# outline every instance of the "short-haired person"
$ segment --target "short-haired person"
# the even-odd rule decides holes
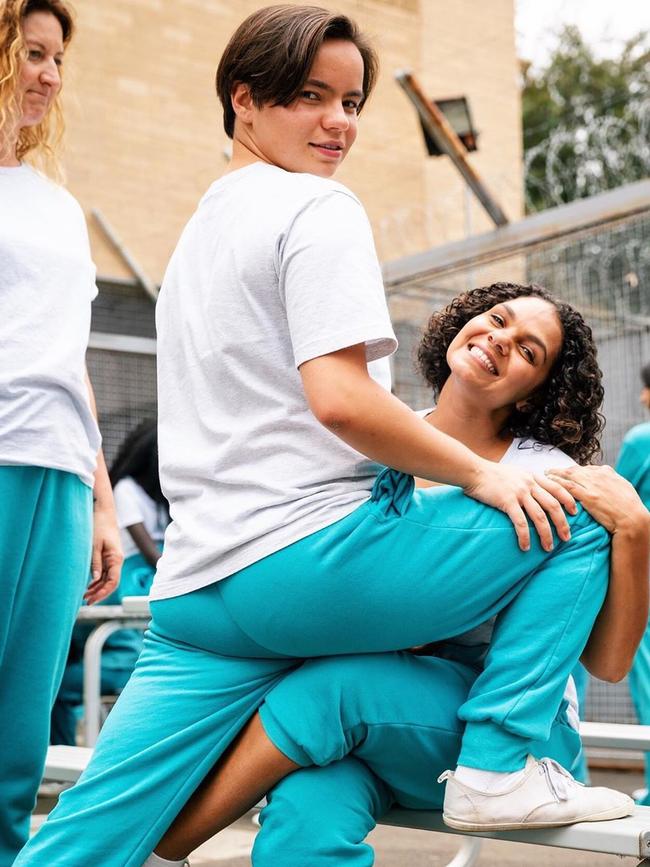
[[[368,219],[353,193],[330,179],[356,139],[358,115],[372,89],[376,71],[375,55],[350,19],[316,7],[278,6],[256,11],[237,29],[221,59],[216,80],[234,150],[229,171],[205,194],[170,260],[157,308],[161,479],[172,517],[152,591],[152,622],[136,669],[107,721],[90,764],[15,863],[41,865],[140,867],[188,798],[241,731],[270,690],[307,657],[391,651],[463,633],[505,609],[483,672],[462,712],[466,722],[457,775],[487,781],[524,770],[532,741],[548,735],[566,684],[606,595],[610,537],[556,481],[487,460],[427,423],[373,379],[368,367],[396,349]],[[573,787],[553,817],[559,823],[630,812],[631,800],[617,792]],[[549,377],[558,356],[562,324],[550,316],[526,370],[526,393]],[[507,388],[499,374],[510,355],[497,348],[489,365],[473,351],[466,360],[488,376],[495,395]],[[519,813],[519,805],[499,794],[480,820],[495,829]],[[508,645],[532,619],[538,628],[514,659]],[[413,475],[459,487],[413,491]],[[536,796],[547,800],[559,771],[550,768]],[[256,783],[263,793],[277,774],[273,762]],[[232,790],[232,816],[250,806]],[[555,544],[547,513],[557,529]]]
[[[635,426],[628,431],[623,440],[616,464],[617,471],[631,482],[647,508],[650,509],[650,421]],[[648,624],[633,662],[629,677],[629,685],[635,709],[640,723],[650,725],[650,624]],[[645,364],[641,370],[642,387],[639,400],[646,409],[650,411],[650,364]],[[646,788],[638,802],[650,807],[650,753],[646,753],[645,760]]]
[[[97,291],[82,208],[68,192],[29,165],[37,162],[53,168],[63,123],[59,98],[62,62],[74,29],[70,12],[63,0],[0,0],[0,387],[0,710],[0,866],[9,867],[26,840],[48,744],[50,712],[62,676],[75,616],[84,594],[89,603],[105,597],[118,585],[121,556],[110,485],[102,455],[90,384],[84,370],[92,300]],[[87,586],[92,552],[92,580]]]
[[[648,515],[633,487],[609,468],[575,466],[588,464],[598,453],[603,391],[592,333],[579,313],[538,286],[499,283],[464,293],[431,317],[419,348],[419,366],[436,399],[436,410],[426,414],[427,421],[490,459],[540,472],[550,468],[574,467],[570,475],[585,506],[613,535],[609,591],[582,657],[593,675],[608,681],[620,680],[629,668],[645,624],[648,605]],[[394,802],[409,808],[441,809],[443,790],[436,779],[457,762],[462,734],[460,710],[484,665],[493,631],[499,629],[500,615],[468,633],[410,652],[332,657],[309,661],[270,690],[259,710],[262,731],[286,759],[277,772],[290,774],[270,791],[253,853],[255,867],[318,867],[330,864],[371,865],[374,857],[364,839],[377,820]],[[210,782],[205,782],[156,849],[169,857],[190,852],[224,826],[229,790],[250,787],[267,768],[251,761],[250,755],[263,755],[258,736],[240,740],[228,761],[235,769],[225,781],[219,769]],[[505,346],[509,340],[515,359],[500,373],[504,384],[525,389],[525,377],[533,371],[526,358],[544,332],[544,322],[556,317],[562,322],[562,344],[550,387],[526,396],[514,407],[507,389],[500,396],[490,397],[491,379],[465,360],[468,345]],[[583,765],[575,687],[570,679],[548,736],[531,745],[531,753],[548,765],[549,758],[575,774]],[[575,785],[565,776],[564,787]],[[518,640],[529,641],[527,631]]]

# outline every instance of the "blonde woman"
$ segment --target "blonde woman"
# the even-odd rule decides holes
[[[121,556],[110,485],[101,451],[92,393],[84,364],[90,321],[90,304],[97,291],[83,214],[77,202],[66,191],[31,166],[36,164],[56,175],[56,152],[63,126],[59,100],[62,62],[74,29],[70,11],[61,0],[5,0],[0,5],[0,322],[0,547],[2,567],[0,595],[0,867],[9,867],[25,841],[47,750],[50,712],[62,676],[75,614],[84,593],[88,603],[100,600],[118,584]],[[92,579],[88,583],[92,550]]]

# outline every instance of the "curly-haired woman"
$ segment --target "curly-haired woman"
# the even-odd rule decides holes
[[[241,791],[269,770],[268,761],[277,749],[276,773],[290,773],[270,793],[252,858],[257,867],[343,864],[364,867],[374,862],[371,848],[363,841],[377,819],[394,803],[410,808],[441,809],[443,790],[435,780],[458,761],[468,697],[480,673],[502,614],[466,633],[409,652],[324,658],[308,662],[269,692],[254,722],[229,756],[227,767],[205,783],[156,850],[169,856],[187,853],[223,826],[232,789]],[[419,367],[436,400],[436,411],[426,411],[426,420],[488,459],[542,473],[550,468],[571,467],[563,476],[592,515],[612,533],[611,577],[607,596],[581,658],[593,676],[610,681],[620,680],[629,669],[644,625],[648,606],[647,567],[647,512],[631,486],[608,467],[581,467],[598,456],[603,390],[591,331],[577,311],[538,286],[500,283],[466,292],[432,316],[418,349]],[[570,679],[550,730],[530,746],[532,756],[548,757],[574,773],[582,757],[574,686]],[[552,368],[540,382],[534,374],[534,356],[554,345],[547,328],[555,320],[561,324],[560,348]],[[519,642],[544,644],[544,611],[536,611],[520,634],[511,635],[510,651],[515,659]],[[522,782],[514,775],[497,783],[516,788]],[[541,676],[546,660],[543,650],[536,663]],[[484,557],[492,557],[487,539]],[[481,571],[482,559],[472,567]]]
[[[59,100],[63,58],[74,29],[70,12],[61,0],[0,0],[0,317],[2,333],[0,343],[0,548],[2,559],[0,591],[0,866],[8,867],[25,841],[47,750],[50,711],[62,676],[74,620],[84,592],[91,603],[110,593],[119,580],[120,548],[109,480],[100,450],[100,438],[84,362],[89,330],[91,300],[97,292],[83,213],[75,200],[65,190],[29,165],[30,160],[56,173],[56,150],[63,130]],[[87,588],[92,549],[92,576]]]
[[[532,742],[549,732],[569,674],[582,651],[606,593],[610,538],[584,510],[566,518],[555,495],[576,512],[573,499],[558,482],[487,459],[420,418],[374,379],[367,364],[386,357],[396,348],[368,220],[356,196],[330,179],[356,139],[358,116],[376,79],[375,53],[350,19],[313,6],[284,5],[258,10],[241,24],[226,47],[217,75],[226,132],[234,139],[231,170],[211,186],[185,230],[169,265],[157,307],[161,476],[172,519],[152,590],[152,623],[136,668],[106,724],[88,768],[15,863],[68,866],[140,867],[179,811],[278,682],[307,657],[391,651],[463,633],[504,609],[484,670],[462,712],[467,720],[459,762],[484,773],[488,784],[524,770]],[[514,363],[527,393],[546,379],[560,352],[562,325],[551,309],[527,360],[503,347],[492,367],[473,350],[466,361],[499,392],[508,390],[502,372]],[[617,792],[575,787],[547,819],[556,823],[628,813],[632,802]],[[518,821],[521,799],[507,794],[482,799],[481,821],[495,828]],[[541,807],[564,778],[561,772],[535,763],[524,784],[531,804]],[[255,778],[259,791],[267,791],[284,757],[276,750],[268,773]],[[457,486],[413,491],[413,475]],[[236,789],[225,788],[232,815],[249,806]],[[532,629],[538,630],[514,657],[510,647],[513,636]],[[554,546],[547,510],[562,541]],[[527,514],[539,530],[530,541]]]

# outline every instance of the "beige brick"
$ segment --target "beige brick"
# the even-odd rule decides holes
[[[70,188],[89,215],[91,208],[99,208],[148,274],[158,282],[179,234],[203,192],[225,169],[224,148],[227,142],[214,89],[214,74],[222,49],[236,25],[260,3],[246,0],[236,4],[212,0],[77,0],[79,32],[66,60],[66,88],[68,135],[65,162]],[[469,157],[511,218],[522,215],[522,164],[519,97],[514,39],[513,0],[454,0],[346,0],[335,7],[355,18],[377,43],[382,65],[377,89],[362,115],[358,142],[337,177],[359,194],[371,217],[381,258],[391,259],[492,227],[491,223],[446,157],[427,158],[414,110],[392,76],[397,68],[412,68],[432,98],[467,94],[480,135],[479,152]],[[91,219],[90,232],[95,260],[101,275],[126,277],[129,273]]]

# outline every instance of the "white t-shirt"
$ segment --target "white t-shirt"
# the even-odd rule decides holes
[[[168,521],[168,515],[166,507],[152,499],[142,487],[132,478],[128,476],[121,479],[113,490],[118,526],[120,530],[122,546],[125,558],[138,553],[139,550],[127,528],[136,524],[142,523],[154,542],[162,542]]]
[[[96,296],[95,271],[91,258],[83,210],[70,194],[25,164],[18,167],[0,167],[0,377],[0,464],[32,465],[70,471],[92,487],[97,453],[102,441],[91,410],[84,378],[92,299]]]
[[[290,173],[261,162],[226,175],[211,186],[185,229],[167,269],[157,307],[160,473],[172,517],[152,591],[152,599],[171,597],[211,584],[346,516],[367,499],[379,468],[320,425],[308,407],[297,367],[304,361],[364,342],[368,362],[390,355],[398,346],[390,321],[369,221],[357,198],[341,184],[308,174]]]

